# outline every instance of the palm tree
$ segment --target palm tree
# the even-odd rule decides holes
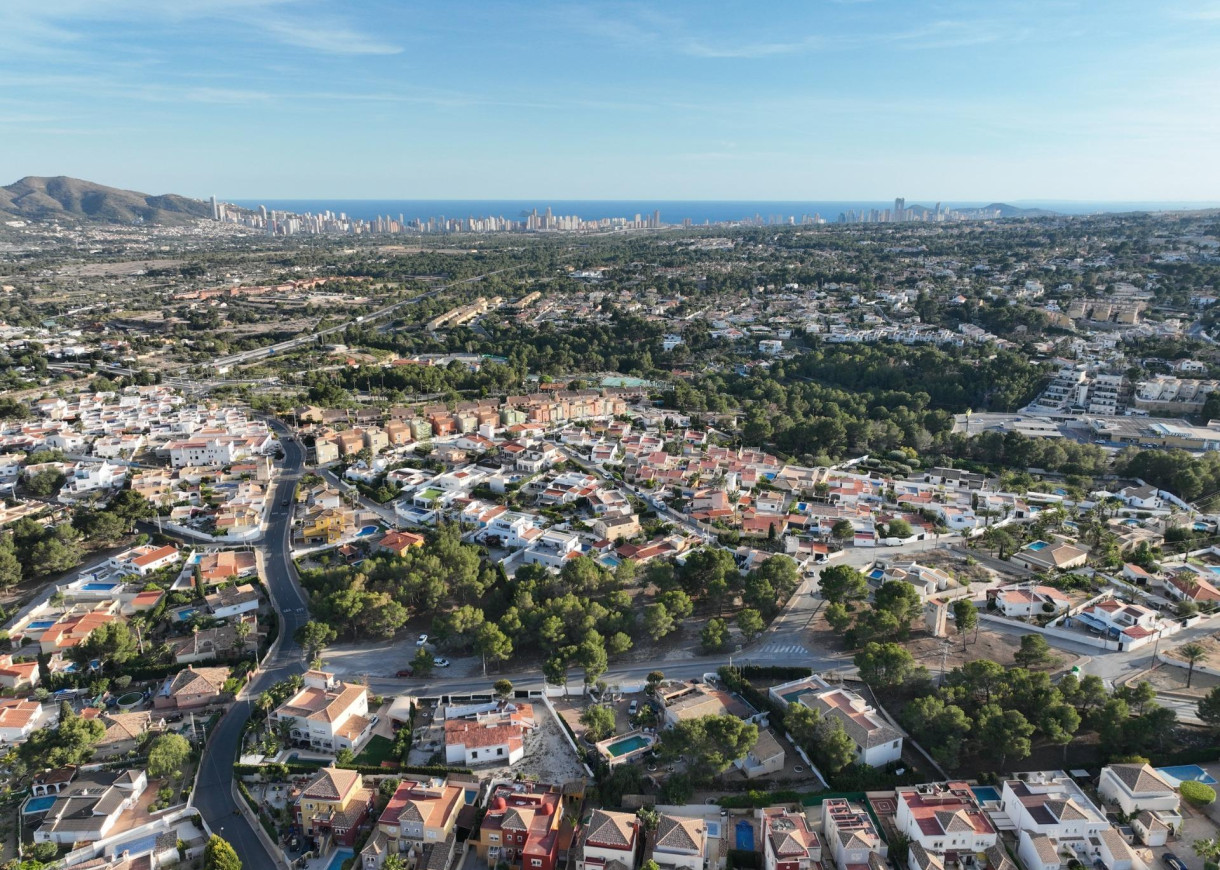
[[[244,654],[244,649],[247,639],[251,632],[251,624],[239,618],[234,627],[234,634],[238,659],[242,658]]]
[[[1193,676],[1193,671],[1197,663],[1207,657],[1208,653],[1207,649],[1201,644],[1196,642],[1190,642],[1179,648],[1178,651],[1181,656],[1189,665],[1188,674],[1187,688],[1191,687],[1191,683]]]

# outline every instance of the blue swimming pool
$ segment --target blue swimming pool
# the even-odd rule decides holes
[[[1171,785],[1176,785],[1181,782],[1191,780],[1210,785],[1217,785],[1217,780],[1209,774],[1200,766],[1196,764],[1155,768],[1158,772],[1171,779]]]
[[[375,525],[370,525],[362,528],[358,533],[358,537],[367,537],[376,533],[379,527]]]
[[[606,750],[610,755],[616,758],[635,752],[649,745],[649,739],[641,735],[633,735],[607,745]]]
[[[354,852],[352,849],[342,848],[335,852],[327,866],[327,870],[339,870],[345,860],[354,856]]]
[[[1048,542],[1039,540],[1031,543],[1027,547],[1028,550],[1035,551],[1039,551],[1049,546]]]
[[[120,854],[125,851],[130,852],[131,856],[135,857],[151,851],[155,846],[158,836],[159,835],[153,834],[136,839],[116,846],[114,850],[114,854]]]
[[[979,802],[998,802],[1002,799],[999,790],[991,786],[973,786],[971,789],[975,795]]]
[[[754,830],[752,824],[748,820],[742,819],[737,822],[735,826],[735,831],[736,849],[744,851],[752,851],[754,847]]]
[[[119,584],[115,583],[94,582],[86,584],[82,587],[82,590],[87,591],[111,591],[118,587]]]
[[[868,574],[869,579],[880,580],[884,575],[884,570],[880,568],[876,568]]]
[[[49,628],[55,624],[54,620],[38,620],[29,623],[28,628],[35,630],[40,630]]]
[[[57,799],[57,795],[34,796],[28,799],[23,810],[24,813],[29,814],[43,812],[49,809],[54,804]]]

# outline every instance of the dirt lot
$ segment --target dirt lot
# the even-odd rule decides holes
[[[1001,634],[982,628],[976,634],[971,631],[964,650],[962,640],[950,626],[948,640],[934,637],[915,622],[911,638],[902,645],[925,667],[934,675],[939,674],[943,654],[946,671],[970,661],[986,658],[1006,666],[1013,665],[1013,654],[1019,647],[1019,638],[1014,635]],[[810,646],[821,649],[845,650],[842,635],[832,629],[826,621],[821,607],[808,626],[815,636]],[[1054,650],[1058,660],[1056,669],[1069,668],[1081,658],[1063,650]]]
[[[1207,667],[1213,669],[1220,670],[1220,631],[1208,637],[1196,641],[1207,650],[1207,656],[1203,659],[1196,663],[1196,667]],[[1185,661],[1180,652],[1181,645],[1164,651],[1164,655],[1181,661]],[[1196,674],[1196,678],[1192,681],[1192,685],[1198,685],[1200,678],[1204,675]],[[1183,669],[1183,686],[1185,682],[1184,677],[1186,673]]]
[[[1127,684],[1147,680],[1158,692],[1171,692],[1182,695],[1201,697],[1220,683],[1220,678],[1195,671],[1189,689],[1186,685],[1188,674],[1187,669],[1161,663],[1153,670],[1143,671],[1126,680]]]
[[[66,266],[59,270],[59,274],[64,276],[93,277],[116,277],[136,275],[150,270],[176,268],[181,266],[187,261],[171,259],[150,259],[107,263],[94,263]]]

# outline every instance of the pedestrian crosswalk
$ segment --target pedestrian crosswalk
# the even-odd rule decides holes
[[[761,654],[769,654],[808,655],[808,650],[803,646],[798,644],[790,645],[786,645],[778,643],[769,643],[762,646],[758,651]]]

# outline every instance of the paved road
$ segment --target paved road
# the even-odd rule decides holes
[[[283,442],[285,455],[277,484],[267,532],[260,546],[264,557],[265,579],[275,607],[282,616],[280,645],[248,690],[219,723],[204,751],[199,777],[192,801],[210,827],[230,842],[247,868],[277,867],[277,859],[268,853],[262,841],[243,815],[238,814],[232,800],[233,765],[236,761],[242,729],[251,712],[251,698],[292,674],[304,672],[303,652],[293,639],[295,630],[308,619],[307,599],[296,582],[290,556],[291,507],[282,507],[281,502],[290,497],[303,465],[303,451],[296,439]],[[286,432],[280,424],[273,424],[283,439]]]
[[[477,282],[487,277],[523,268],[526,264],[515,265],[480,275],[450,282],[434,289],[383,307],[370,313],[334,326],[272,345],[216,359],[209,364],[215,368],[220,369],[246,363],[312,343],[316,343],[320,338],[342,332],[351,327],[385,317],[401,308],[438,295],[455,287]]]
[[[393,529],[402,529],[403,521],[392,507],[393,501],[386,504],[380,504],[364,496],[354,484],[337,476],[330,468],[319,468],[314,470],[327,482],[339,489],[342,493],[355,497],[360,507],[374,514]]]

